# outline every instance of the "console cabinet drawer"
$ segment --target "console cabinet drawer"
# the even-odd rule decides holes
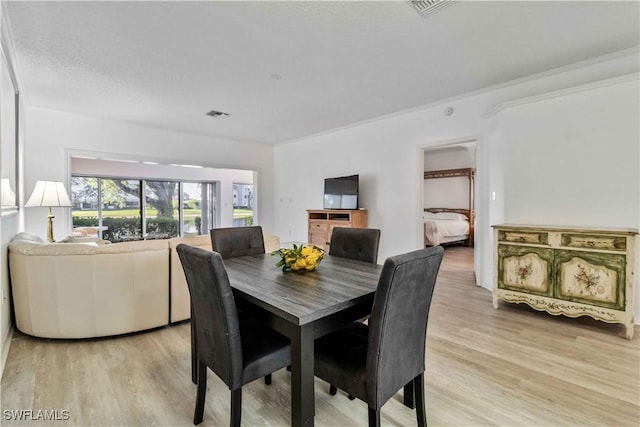
[[[504,231],[500,230],[498,239],[499,241],[519,243],[529,244],[533,244],[548,245],[548,232],[538,232],[516,231]]]
[[[617,236],[609,236],[587,235],[580,234],[562,233],[561,238],[561,245],[566,247],[590,249],[603,250],[608,250],[621,252],[625,252],[627,248],[626,239],[625,237]]]
[[[325,233],[327,232],[329,227],[327,222],[325,221],[319,221],[315,220],[313,221],[309,221],[308,228],[309,226],[309,233],[316,233],[318,232]]]

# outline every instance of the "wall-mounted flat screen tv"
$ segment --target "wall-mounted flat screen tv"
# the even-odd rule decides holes
[[[324,209],[349,209],[353,210],[358,208],[359,179],[359,175],[352,175],[343,177],[329,178],[325,179],[324,192]]]

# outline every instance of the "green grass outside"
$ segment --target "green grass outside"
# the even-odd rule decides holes
[[[253,217],[253,211],[248,209],[234,209],[233,215],[233,219],[238,219],[250,217]]]

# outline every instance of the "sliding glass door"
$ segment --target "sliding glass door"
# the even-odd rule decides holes
[[[215,182],[191,182],[132,179],[118,179],[102,177],[73,176],[71,180],[72,217],[75,236],[84,236],[99,237],[114,242],[147,239],[158,239],[183,236],[207,234],[209,229],[215,227]]]

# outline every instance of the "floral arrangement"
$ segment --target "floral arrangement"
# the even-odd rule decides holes
[[[288,248],[282,248],[272,252],[271,255],[277,255],[282,258],[276,263],[276,267],[282,267],[282,271],[313,271],[320,263],[324,256],[324,250],[316,246],[302,245],[298,246],[294,244],[292,249]]]

